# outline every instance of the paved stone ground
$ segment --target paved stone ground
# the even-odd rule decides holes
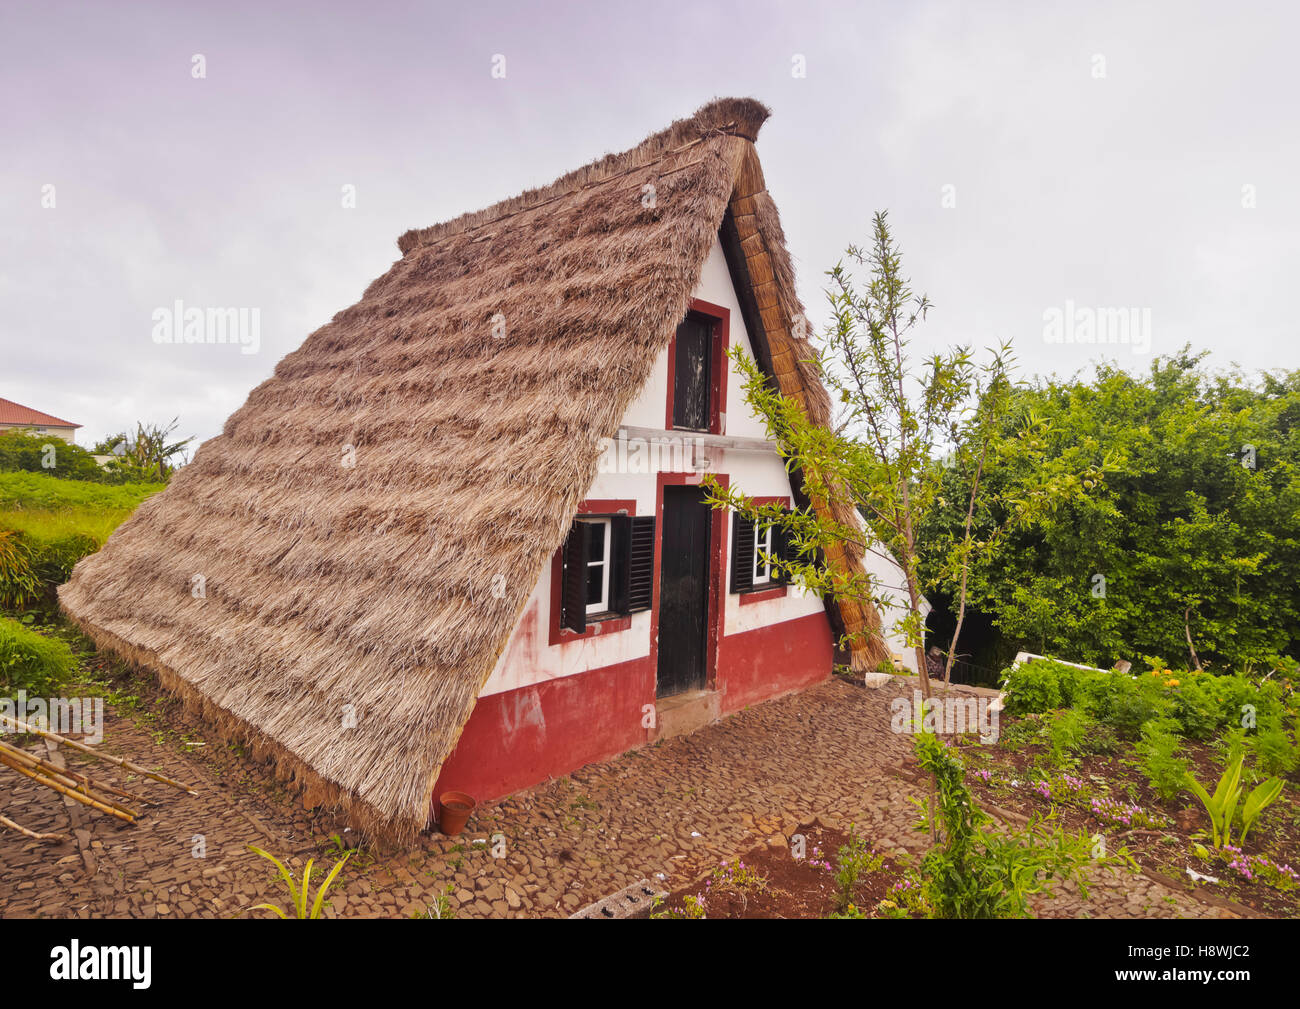
[[[461,839],[426,834],[414,850],[355,855],[334,891],[333,914],[354,917],[411,917],[449,886],[457,917],[564,916],[643,877],[657,878],[666,890],[683,885],[719,861],[765,842],[784,844],[799,824],[818,819],[829,827],[854,824],[882,850],[924,851],[925,838],[913,831],[917,810],[906,798],[923,792],[907,738],[889,731],[889,700],[912,689],[901,679],[875,691],[839,679],[748,709],[691,735],[670,739],[478,809]],[[36,842],[0,828],[0,916],[265,917],[245,909],[263,900],[284,904],[273,867],[246,849],[253,843],[289,860],[299,871],[308,856],[332,865],[332,834],[351,839],[331,814],[302,809],[269,772],[186,718],[174,703],[151,692],[142,698],[145,713],[108,711],[104,747],[197,787],[196,798],[139,777],[114,779],[159,801],[133,826],[66,804],[61,797],[0,767],[0,810],[33,830],[76,832],[69,842]],[[1099,882],[1085,904],[1070,887],[1036,907],[1040,917],[1214,917],[1231,915],[1143,876]],[[505,858],[492,857],[487,839],[504,834]],[[80,757],[67,753],[71,766],[83,766]]]

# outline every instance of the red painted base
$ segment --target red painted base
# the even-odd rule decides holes
[[[724,714],[828,679],[833,665],[833,635],[825,613],[816,613],[809,616],[723,637],[720,642],[718,666],[720,670],[718,688],[721,693],[721,709]]]
[[[434,817],[439,795],[448,790],[464,791],[480,802],[496,799],[646,743],[653,733],[642,726],[646,705],[655,703],[655,671],[653,656],[480,698],[434,788]],[[716,681],[724,714],[810,685],[829,677],[833,657],[832,634],[825,614],[817,614],[721,638]]]

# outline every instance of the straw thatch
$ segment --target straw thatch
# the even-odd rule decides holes
[[[753,142],[768,110],[753,100],[718,100],[639,145],[492,208],[401,236],[402,257],[361,298],[291,352],[162,493],[146,501],[97,553],[82,561],[60,593],[62,605],[96,642],[151,670],[226,733],[246,739],[307,790],[309,801],[341,805],[368,832],[406,839],[428,823],[432,787],[546,562],[558,547],[597,470],[602,438],[612,436],[685,312],[710,247],[729,208],[741,238],[776,375],[784,391],[802,396],[813,417],[829,417],[827,396],[788,325],[801,311],[774,206],[764,190]],[[876,626],[875,613],[843,612],[845,626]],[[885,654],[874,641],[862,662]],[[653,207],[642,198],[645,184],[654,186]]]

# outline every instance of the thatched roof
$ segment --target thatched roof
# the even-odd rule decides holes
[[[162,493],[146,501],[97,553],[82,561],[60,593],[61,603],[97,643],[151,670],[226,732],[245,738],[308,789],[311,800],[340,804],[368,831],[406,838],[428,823],[432,787],[547,560],[559,546],[597,471],[602,438],[612,436],[683,316],[725,215],[745,258],[766,356],[784,391],[801,396],[814,417],[829,417],[829,400],[788,327],[801,310],[774,205],[765,191],[753,141],[769,112],[755,100],[715,101],[636,146],[485,210],[400,237],[401,258],[363,296],[289,354]],[[849,627],[875,626],[875,614],[843,613]],[[656,187],[653,208],[641,200],[646,182]],[[505,336],[493,335],[497,316],[504,317]]]

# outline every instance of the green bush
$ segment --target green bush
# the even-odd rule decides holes
[[[1143,724],[1152,719],[1165,715],[1171,707],[1171,701],[1162,694],[1160,684],[1150,679],[1115,673],[1096,673],[1085,683],[1083,692],[1099,719],[1107,723],[1123,738],[1136,738]]]
[[[9,618],[0,617],[0,695],[10,695],[22,689],[33,695],[51,693],[70,676],[75,666],[75,660],[69,646],[63,641],[40,634]]]
[[[1158,797],[1165,802],[1171,801],[1185,790],[1187,781],[1188,767],[1186,760],[1176,756],[1181,744],[1177,733],[1179,726],[1174,719],[1153,719],[1141,725],[1139,742],[1135,746],[1139,767]]]
[[[1252,758],[1254,769],[1259,776],[1267,777],[1289,775],[1300,763],[1300,754],[1291,736],[1285,729],[1279,717],[1271,717],[1264,721],[1260,722],[1256,732],[1246,734],[1244,743]]]
[[[24,471],[61,478],[86,481],[101,481],[105,478],[102,469],[87,450],[51,434],[41,434],[22,429],[12,429],[0,433],[0,471]]]
[[[1095,732],[1098,724],[1085,707],[1077,706],[1058,711],[1051,721],[1048,728],[1048,747],[1052,763],[1058,767],[1062,767],[1073,762],[1072,758],[1076,755],[1088,751],[1088,737]]]
[[[1048,712],[1057,708],[1077,707],[1125,738],[1137,738],[1143,725],[1154,719],[1172,719],[1175,734],[1186,738],[1211,739],[1226,727],[1265,725],[1294,716],[1294,701],[1279,680],[1255,680],[1242,673],[1218,675],[1209,673],[1160,670],[1140,676],[1096,670],[1077,669],[1055,662],[1038,659],[1004,671],[1002,678],[1009,713],[1018,715]]]

